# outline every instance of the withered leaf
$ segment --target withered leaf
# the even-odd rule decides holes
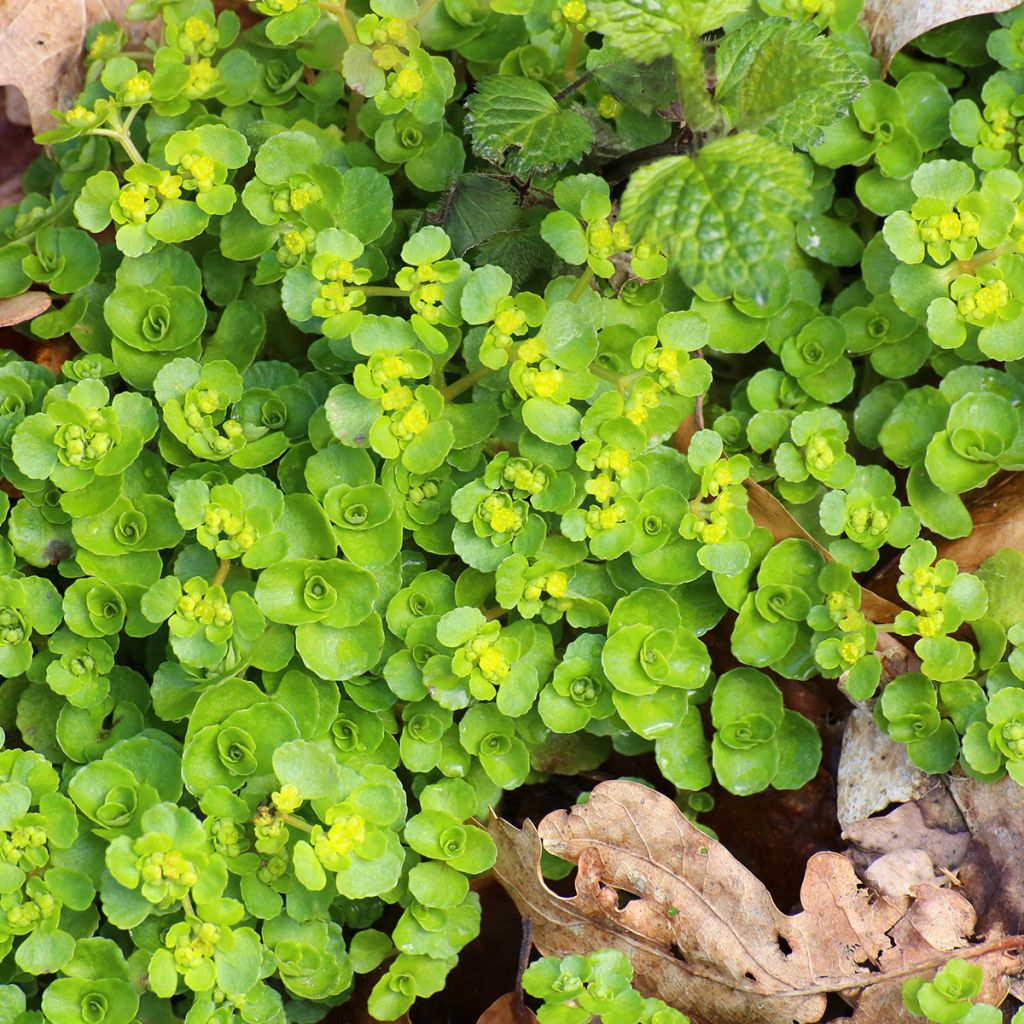
[[[477,1024],[537,1024],[537,1018],[530,1008],[524,1005],[520,997],[514,991],[499,998],[487,1008],[477,1020]]]
[[[1014,472],[998,478],[988,486],[977,491],[967,503],[974,527],[968,536],[939,545],[940,557],[951,558],[964,572],[974,572],[986,558],[1003,548],[1014,548],[1024,551],[1024,473]]]
[[[689,822],[671,800],[635,782],[608,782],[597,785],[586,804],[548,815],[536,830],[529,822],[520,830],[497,818],[490,825],[499,853],[495,872],[533,927],[534,942],[542,953],[560,955],[607,947],[622,949],[633,960],[636,986],[645,994],[656,995],[706,1024],[802,1024],[821,1020],[829,992],[838,992],[854,1003],[862,990],[939,966],[949,954],[937,945],[927,950],[919,943],[908,953],[900,952],[896,974],[883,974],[874,965],[894,956],[896,928],[914,902],[891,902],[862,888],[848,860],[837,853],[817,853],[808,862],[801,891],[802,912],[789,916],[778,910],[764,885],[719,844]],[[576,896],[564,899],[548,890],[539,872],[541,841],[550,853],[577,863]],[[967,947],[967,931],[961,929],[956,947],[961,955],[975,957],[993,951],[992,945]]]
[[[75,98],[81,86],[81,53],[86,32],[89,26],[99,21],[120,18],[130,0],[62,0],[57,11],[52,0],[0,0],[0,85],[11,85],[20,90],[28,106],[33,128],[39,130],[52,124],[51,109],[67,109]]]
[[[1021,956],[1012,946],[1020,946],[1021,939],[990,942],[968,948],[969,938],[976,928],[976,917],[972,905],[956,891],[932,886],[919,886],[906,914],[892,930],[893,946],[882,955],[879,965],[881,971],[879,983],[863,990],[859,998],[853,1020],[857,1024],[909,1024],[918,1019],[907,1013],[902,1002],[902,983],[909,974],[926,973],[921,965],[934,961],[936,954],[963,958],[967,956],[984,968],[984,982],[978,998],[998,1005],[1007,994],[1007,975],[1020,970]]]
[[[908,43],[932,29],[970,16],[1007,11],[1019,5],[1020,0],[866,0],[861,17],[861,22],[868,32],[874,54],[881,61],[883,72],[887,70],[894,55]]]
[[[51,305],[51,297],[46,292],[28,291],[16,296],[0,299],[0,328],[15,325],[32,319],[46,311]]]
[[[868,819],[893,804],[900,804],[922,797],[934,784],[934,780],[911,763],[904,744],[899,744],[879,730],[870,711],[856,706],[848,718],[844,730],[837,779],[837,818],[844,832],[854,823]]]
[[[908,850],[922,850],[937,869],[954,871],[963,860],[971,838],[963,817],[946,787],[938,783],[920,798],[902,804],[888,814],[852,822],[844,827],[843,836],[851,845],[851,854],[858,869],[865,868],[880,857]]]
[[[964,894],[976,909],[981,929],[989,936],[1016,934],[1024,929],[1024,810],[1008,809],[985,822],[974,832],[959,872]]]

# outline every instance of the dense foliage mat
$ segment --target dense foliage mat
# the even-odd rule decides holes
[[[0,297],[44,287],[57,302],[27,328],[37,339],[73,338],[78,351],[54,372],[5,350],[0,367],[0,722],[0,1021],[104,1024],[317,1022],[371,972],[370,1014],[390,1021],[438,990],[481,924],[471,880],[494,865],[495,843],[477,821],[523,783],[594,769],[610,754],[649,753],[692,814],[713,781],[733,794],[802,787],[817,774],[822,744],[813,723],[786,706],[777,679],[837,681],[925,771],[1024,781],[1024,554],[1005,550],[965,574],[932,543],[971,532],[967,498],[1000,472],[1024,470],[1024,18],[1013,13],[929,33],[881,79],[853,0],[564,0],[354,0],[256,0],[244,19],[205,0],[135,0],[129,18],[158,21],[142,46],[111,21],[90,29],[84,93],[39,139],[51,147],[25,174],[26,198],[0,213]],[[631,990],[629,966],[606,954],[573,965],[599,1006],[605,971],[637,1020],[673,1021],[679,1015]],[[529,971],[527,988],[560,1005],[547,1019],[575,1022],[588,1004],[554,988],[561,968],[545,961]],[[955,967],[916,993],[923,1011],[977,983]],[[860,589],[868,572],[896,558],[899,605]]]

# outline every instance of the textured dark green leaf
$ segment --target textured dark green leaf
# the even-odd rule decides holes
[[[672,37],[681,32],[688,36],[696,36],[720,27],[729,16],[749,10],[751,0],[591,0],[587,7],[596,28],[611,43],[629,56],[646,63],[672,53]]]
[[[428,221],[443,227],[451,240],[454,252],[461,256],[468,250],[497,234],[511,230],[518,225],[521,214],[514,192],[503,182],[491,176],[473,173],[460,176],[453,184]]]
[[[583,117],[571,110],[563,110],[542,85],[531,80],[513,77],[491,77],[480,82],[474,95],[469,98],[469,128],[475,154],[496,163],[504,163],[513,173],[521,173],[561,166],[579,159],[591,148],[594,140],[593,129]]]
[[[827,36],[819,35],[813,23],[774,18],[747,24],[725,37],[716,55],[717,98],[728,109],[735,124],[742,129],[758,129],[782,141],[804,148],[814,144],[825,129],[841,118],[867,82],[864,75],[840,45]]]
[[[705,287],[723,296],[734,293],[755,299],[769,289],[771,272],[793,247],[794,231],[791,218],[805,198],[810,178],[805,159],[779,145],[752,134],[742,134],[712,142],[694,156],[670,156],[638,169],[632,176],[622,200],[622,214],[637,237],[647,237],[668,250],[684,279],[693,287]]]

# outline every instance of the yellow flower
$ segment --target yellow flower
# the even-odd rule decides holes
[[[283,786],[280,790],[272,793],[271,798],[272,802],[279,812],[288,814],[292,813],[302,805],[303,801],[296,787],[292,784],[288,783]]]

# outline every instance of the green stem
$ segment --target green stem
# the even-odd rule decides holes
[[[498,605],[492,607],[484,612],[485,618],[489,621],[495,620],[508,613],[508,610]]]
[[[588,267],[580,276],[568,297],[569,301],[574,302],[581,298],[594,277],[594,273],[592,269]]]
[[[12,237],[11,241],[27,241],[32,239],[41,228],[48,226],[61,217],[72,204],[79,193],[73,192],[63,198],[59,203],[55,204],[50,212],[37,221],[33,222],[31,230],[23,234],[16,234]]]
[[[611,383],[621,390],[625,381],[628,379],[628,375],[622,375],[596,364],[592,364],[589,369],[592,374]]]
[[[421,4],[417,13],[410,21],[410,24],[415,25],[431,11],[436,5],[439,0],[425,0]]]
[[[360,135],[360,131],[358,123],[358,116],[363,105],[364,99],[362,94],[351,92],[349,98],[349,103],[344,136],[346,141],[350,142],[359,140]]]
[[[141,105],[131,108],[122,125],[122,130],[125,134],[127,136],[132,123],[141,110],[142,109]]]
[[[87,134],[103,136],[109,137],[115,139],[123,148],[133,164],[140,164],[145,162],[143,158],[128,135],[124,132],[110,129],[91,129]]]
[[[567,83],[573,83],[577,77],[577,66],[579,61],[580,51],[583,39],[583,35],[578,28],[574,26],[572,30],[572,35],[563,71],[564,76]]]
[[[216,572],[211,582],[211,586],[222,586],[230,572],[232,564],[230,559],[221,558]]]
[[[194,907],[188,893],[185,893],[181,898],[181,903],[184,911],[187,917],[195,917],[195,912]]]
[[[319,7],[330,13],[336,18],[349,45],[357,44],[358,40],[347,10],[343,3],[334,3],[327,0],[320,0]]]
[[[370,286],[366,286],[359,289],[366,297],[376,297],[387,296],[404,297],[410,293],[398,287]]]
[[[288,813],[281,813],[279,812],[277,816],[288,825],[298,829],[307,833],[313,833],[313,826],[303,820]]]
[[[1004,247],[1000,246],[979,255],[969,260],[957,260],[956,263],[958,268],[964,273],[973,275],[977,269],[994,261],[1004,254]]]
[[[480,368],[456,380],[442,391],[444,399],[449,402],[459,395],[473,387],[477,383],[494,371],[488,367],[480,367]]]

